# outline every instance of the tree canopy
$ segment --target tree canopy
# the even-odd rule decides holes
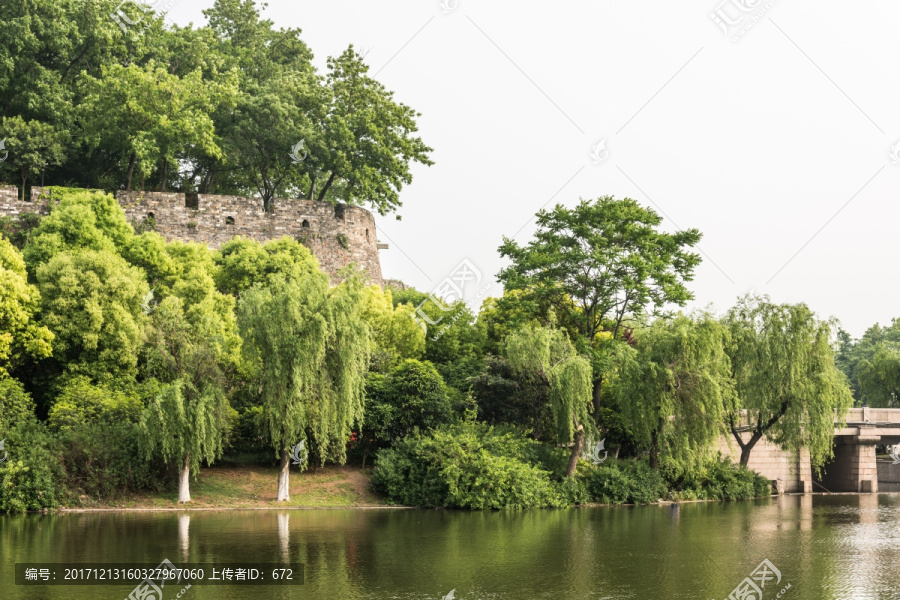
[[[629,320],[644,319],[660,314],[668,304],[683,305],[694,296],[686,286],[701,258],[690,250],[702,237],[695,228],[670,234],[658,230],[663,217],[630,199],[618,200],[608,195],[592,201],[582,200],[572,210],[558,204],[553,210],[537,212],[537,230],[532,241],[525,246],[506,238],[498,251],[512,262],[497,275],[507,291],[521,291],[513,298],[536,317],[546,313],[546,307],[552,308],[561,325],[580,337],[582,347],[592,350],[594,366],[594,412],[601,408],[600,387],[605,354],[610,350],[601,332],[610,332],[612,341],[618,340],[626,333],[625,326]]]
[[[776,304],[764,297],[744,297],[724,318],[730,333],[728,351],[737,393],[734,404],[729,408],[728,423],[734,438],[741,449],[741,463],[746,465],[755,444],[763,437],[787,450],[798,451],[804,447],[809,448],[812,466],[821,467],[832,455],[835,418],[843,419],[853,402],[846,378],[836,367],[830,338],[832,329],[830,323],[819,320],[806,304]],[[744,430],[751,434],[748,440],[742,436]]]

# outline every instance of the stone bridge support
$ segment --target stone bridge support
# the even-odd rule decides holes
[[[867,435],[848,436],[839,436],[835,437],[834,457],[832,461],[825,466],[823,475],[817,482],[825,491],[834,492],[844,492],[869,493],[878,492],[878,472],[876,460],[876,444],[880,444],[880,436]]]

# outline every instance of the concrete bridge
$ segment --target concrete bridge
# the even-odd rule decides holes
[[[879,491],[879,479],[884,485],[885,491],[900,491],[900,465],[891,465],[893,461],[881,462],[876,461],[876,445],[900,445],[900,409],[867,408],[850,409],[846,417],[846,424],[841,428],[835,419],[835,436],[834,457],[825,467],[821,478],[813,478],[808,450],[790,454],[762,439],[753,449],[748,467],[775,482],[780,491],[808,493],[814,491],[866,493]],[[739,462],[740,452],[732,439],[721,444],[719,450],[725,455],[730,455],[734,462]],[[749,439],[750,435],[747,431],[744,440]]]

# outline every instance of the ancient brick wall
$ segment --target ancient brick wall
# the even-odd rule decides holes
[[[0,186],[0,216],[5,216],[16,217],[24,213],[35,212],[39,214],[45,215],[49,214],[49,204],[46,198],[40,198],[40,193],[39,188],[33,188],[31,196],[33,201],[19,201],[19,188],[15,186]],[[38,189],[36,194],[34,189]]]
[[[273,213],[264,212],[261,200],[235,196],[149,192],[119,192],[116,197],[130,221],[141,222],[150,217],[155,221],[157,231],[167,239],[202,243],[216,250],[235,236],[242,236],[263,242],[289,236],[306,245],[316,257],[325,271],[336,281],[335,272],[354,262],[367,272],[372,283],[383,285],[374,217],[369,211],[359,207],[301,200],[275,200]],[[0,215],[15,216],[28,212],[48,215],[52,201],[52,188],[31,187],[30,202],[18,200],[18,188],[14,186],[0,186]]]

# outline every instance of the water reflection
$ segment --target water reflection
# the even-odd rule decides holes
[[[305,562],[307,584],[298,588],[247,588],[195,586],[183,600],[303,599],[336,598],[351,600],[420,600],[441,598],[454,588],[458,599],[685,599],[724,598],[765,559],[770,560],[783,574],[781,585],[792,584],[784,599],[900,599],[900,496],[871,494],[830,496],[789,495],[761,501],[732,503],[682,503],[658,506],[485,513],[404,510],[342,511],[239,511],[176,513],[75,513],[0,517],[0,597],[12,600],[86,600],[127,597],[129,589],[84,587],[28,589],[13,586],[11,565],[16,562],[159,562],[165,558],[187,562]],[[765,600],[777,593],[766,588]]]

